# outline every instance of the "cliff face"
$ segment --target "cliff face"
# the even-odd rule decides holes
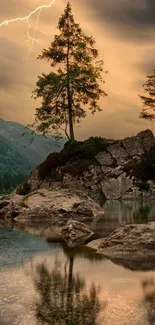
[[[151,130],[145,130],[135,136],[126,138],[122,140],[110,140],[98,138],[91,138],[83,142],[77,142],[65,145],[65,148],[59,153],[50,154],[45,161],[32,172],[29,178],[17,191],[27,194],[40,188],[66,188],[74,190],[81,190],[94,199],[98,201],[106,199],[128,199],[151,198],[155,199],[155,139]]]

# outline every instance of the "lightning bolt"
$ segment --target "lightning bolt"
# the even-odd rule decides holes
[[[39,24],[39,20],[42,9],[43,8],[40,8],[37,15],[37,19],[36,24],[33,31],[33,35],[31,37],[30,33],[31,27],[29,20],[29,17],[26,21],[28,26],[27,35],[27,43],[26,41],[28,49],[27,54],[26,52],[23,59],[26,60],[28,60],[29,55],[33,48],[34,42],[36,42],[40,44],[40,41],[36,38],[36,34]]]
[[[19,17],[13,19],[2,21],[4,22],[0,23],[0,27],[5,26],[3,25],[7,25],[13,22],[22,21],[24,21],[30,18],[30,17],[41,9],[49,8],[54,4],[56,0],[54,0],[48,5],[41,5],[39,6],[31,12],[26,16],[21,18]]]
[[[49,5],[41,5],[39,6],[28,14],[27,16],[23,17],[19,17],[8,20],[6,20],[0,23],[0,27],[5,26],[6,26],[11,23],[14,23],[20,21],[26,21],[27,25],[28,25],[27,36],[27,44],[28,50],[25,56],[24,55],[24,59],[28,59],[29,54],[33,48],[34,42],[38,42],[39,44],[39,40],[37,39],[36,38],[36,33],[38,28],[40,15],[42,11],[42,9],[47,9],[51,7],[55,2],[57,0],[52,0]],[[31,28],[30,21],[29,21],[32,15],[36,14],[34,13],[37,13],[37,19],[36,24],[33,31],[33,35],[31,37],[30,32]]]

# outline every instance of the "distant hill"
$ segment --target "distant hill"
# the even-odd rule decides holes
[[[60,151],[65,143],[65,139],[58,141],[52,136],[49,136],[46,138],[37,134],[35,134],[32,144],[31,142],[32,136],[32,131],[28,129],[25,129],[25,126],[15,122],[6,121],[0,118],[0,173],[1,175],[5,173],[12,174],[21,174],[25,175],[29,173],[36,166],[44,160],[49,153],[56,151]],[[24,132],[26,134],[23,136]]]

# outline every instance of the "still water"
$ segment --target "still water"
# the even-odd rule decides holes
[[[111,261],[96,253],[91,249],[87,247],[70,250],[65,246],[61,244],[51,243],[43,239],[43,235],[50,234],[51,228],[42,229],[30,227],[26,227],[25,230],[17,229],[16,224],[9,227],[0,227],[0,325],[103,325],[130,325],[155,325],[155,270],[150,270],[146,272],[141,271],[141,265],[133,271],[126,267],[112,263]],[[104,218],[93,220],[89,225],[95,233],[96,237],[106,236],[115,229],[123,225],[131,223],[142,223],[155,222],[155,203],[151,202],[131,202],[106,202],[104,206],[105,214]]]

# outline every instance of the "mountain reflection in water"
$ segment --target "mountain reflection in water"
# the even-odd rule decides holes
[[[155,325],[155,277],[153,275],[146,278],[142,281],[142,285],[144,296],[144,304],[147,311],[147,316],[148,324],[151,325]]]

